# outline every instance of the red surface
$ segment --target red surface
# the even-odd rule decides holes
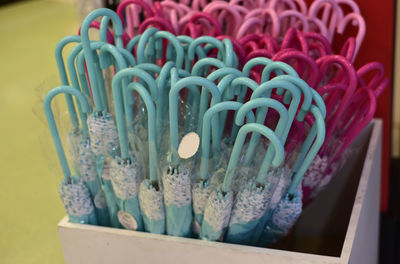
[[[378,101],[378,106],[376,116],[383,119],[383,140],[382,163],[381,200],[381,211],[386,211],[388,207],[389,191],[389,178],[390,172],[389,164],[390,160],[391,132],[392,87],[393,54],[394,30],[394,18],[395,8],[394,1],[387,0],[383,1],[369,0],[356,0],[357,3],[366,22],[367,30],[366,35],[356,60],[355,63],[356,68],[372,61],[378,61],[384,64],[386,75],[391,81],[385,91],[381,95]],[[310,4],[312,0],[306,1]]]
[[[391,135],[391,120],[392,98],[392,83],[394,30],[394,13],[395,8],[394,1],[383,1],[359,0],[357,2],[365,19],[367,27],[367,32],[355,65],[362,65],[370,61],[379,61],[383,63],[385,67],[386,76],[390,78],[391,81],[389,85],[381,95],[378,101],[378,108],[376,113],[376,117],[383,118],[383,142],[382,177],[381,188],[382,192],[381,201],[381,210],[386,211],[388,207],[389,191],[389,178],[390,173],[389,169],[390,159]]]

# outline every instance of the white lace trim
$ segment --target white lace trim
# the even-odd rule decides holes
[[[254,220],[259,219],[264,215],[267,208],[270,196],[267,188],[256,187],[256,182],[254,178],[251,178],[246,184],[242,185],[236,197],[231,216],[230,225],[236,224],[237,223],[250,222]]]
[[[186,168],[179,168],[179,173],[169,173],[165,168],[162,177],[164,189],[164,197],[166,205],[175,205],[179,207],[185,206],[191,204],[191,187],[190,170]]]
[[[193,210],[195,214],[202,215],[204,212],[204,210],[211,192],[214,188],[212,188],[211,184],[207,184],[199,183],[201,184],[196,184],[192,190],[193,202]]]
[[[309,168],[305,174],[302,182],[303,186],[308,188],[313,189],[319,184],[324,174],[324,173],[328,167],[328,158],[327,156],[321,157],[320,155],[316,155],[315,159],[314,159]]]
[[[294,196],[291,200],[288,194],[280,202],[275,209],[272,218],[272,222],[276,229],[279,229],[281,233],[285,235],[291,228],[296,222],[300,215],[302,211],[302,195],[301,188],[297,188]]]
[[[274,178],[278,181],[275,187],[271,187],[275,190],[272,190],[273,193],[271,199],[270,204],[270,208],[275,208],[283,197],[285,192],[287,188],[290,183],[291,179],[290,180],[291,174],[290,176],[291,171],[287,168],[285,167],[283,168],[279,168],[277,172],[278,176]]]
[[[80,175],[84,182],[92,182],[97,180],[97,171],[96,164],[93,153],[92,152],[89,146],[83,142],[79,144],[79,167]]]
[[[136,197],[138,193],[140,175],[141,171],[138,163],[132,162],[129,164],[120,164],[117,160],[113,159],[110,165],[110,175],[114,192],[115,192],[116,196],[123,200]]]
[[[103,164],[103,168],[101,177],[105,180],[111,180],[110,168],[110,164],[109,160],[106,159]]]
[[[119,142],[117,129],[115,123],[111,114],[109,113],[103,113],[103,116],[89,115],[87,120],[88,130],[90,137],[90,145],[93,152],[96,156],[100,156],[98,155],[113,153],[118,146]]]
[[[70,215],[80,217],[91,214],[94,209],[93,204],[91,200],[89,191],[85,185],[80,181],[75,183],[69,184],[62,184],[59,188],[60,196],[63,203],[65,207],[67,214]]]
[[[230,218],[233,202],[233,196],[231,192],[228,192],[225,196],[218,190],[211,192],[211,193],[204,212],[204,217],[203,221],[207,222],[211,226],[215,232],[219,232],[228,226]]]
[[[144,180],[140,185],[139,194],[140,207],[142,212],[146,217],[150,219],[159,221],[165,219],[165,215],[163,198],[163,194],[162,189],[158,191],[150,185],[148,180]]]

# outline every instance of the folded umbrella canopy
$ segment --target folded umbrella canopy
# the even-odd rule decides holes
[[[148,151],[149,177],[148,179],[144,179],[140,185],[139,192],[139,197],[140,207],[144,223],[144,229],[149,232],[160,234],[165,234],[165,217],[162,187],[159,181],[158,170],[159,172],[159,163],[156,145],[156,141],[157,137],[156,132],[156,113],[153,101],[150,95],[144,86],[138,83],[130,83],[127,88],[129,90],[136,91],[144,101],[147,110],[148,128]]]
[[[82,180],[77,177],[71,175],[71,173],[58,132],[51,106],[52,99],[57,95],[61,93],[67,93],[76,97],[82,108],[80,115],[82,126],[85,126],[86,118],[86,114],[89,110],[88,104],[84,96],[77,90],[68,86],[61,86],[51,90],[46,96],[44,100],[44,109],[50,130],[62,170],[64,175],[64,179],[59,188],[61,198],[69,218],[70,222],[76,223],[97,224],[97,221],[93,204],[88,188],[84,184]],[[85,128],[83,131],[87,131]]]
[[[207,110],[204,116],[202,133],[201,142],[201,150],[200,177],[199,182],[194,185],[192,190],[193,202],[193,210],[194,214],[195,226],[201,226],[203,218],[204,210],[208,200],[210,193],[218,186],[212,186],[211,181],[209,166],[210,155],[211,123],[212,118],[216,115],[217,116],[223,111],[233,110],[236,111],[244,104],[237,102],[230,102],[227,101],[216,104]],[[248,112],[247,118],[248,122],[254,122],[255,120],[254,114],[252,112]],[[218,134],[216,135],[212,134],[214,145],[219,146]],[[216,155],[218,150],[213,149],[213,155]]]
[[[250,175],[244,175],[247,182],[239,187],[239,191],[234,204],[231,215],[231,220],[225,238],[226,242],[245,244],[249,243],[253,232],[266,211],[271,195],[270,178],[274,175],[268,174],[270,165],[274,154],[273,144],[270,144],[267,150],[257,177],[255,178]],[[291,121],[288,117],[288,112],[283,104],[271,98],[257,98],[245,103],[239,110],[235,122],[238,126],[244,124],[244,116],[253,109],[263,110],[268,107],[274,109],[278,112],[280,117],[274,133],[279,139],[280,144],[282,145],[284,131],[291,126]],[[249,163],[245,158],[243,166],[248,167]]]
[[[231,214],[233,203],[233,199],[232,184],[235,177],[235,172],[240,156],[245,139],[248,133],[253,132],[259,133],[268,138],[275,149],[275,154],[272,163],[272,167],[278,167],[282,162],[284,158],[284,149],[279,139],[272,130],[260,124],[252,123],[244,125],[240,129],[236,141],[233,148],[224,180],[222,186],[213,191],[210,196],[205,209],[203,221],[201,227],[200,237],[203,239],[214,241],[223,239],[224,232],[228,226]],[[243,211],[246,219],[250,220],[250,225],[255,214],[259,215],[259,211],[264,211],[265,201],[267,197],[266,188],[249,183],[248,185],[251,196],[245,198],[248,205],[247,210]],[[259,174],[268,172],[271,165],[266,156],[263,162],[262,166]]]
[[[286,192],[284,192],[284,197],[277,205],[272,213],[259,243],[266,245],[276,242],[280,238],[286,235],[296,222],[302,211],[302,191],[300,183],[305,173],[320,149],[325,139],[325,127],[324,116],[318,107],[312,104],[310,111],[315,118],[315,122],[303,145],[308,148],[312,142],[312,144],[300,167],[294,174]]]
[[[114,36],[117,48],[123,48],[123,43],[121,38],[123,31],[121,22],[117,14],[109,9],[102,8],[92,11],[84,20],[81,27],[81,41],[83,49],[83,54],[85,59],[91,92],[93,99],[94,105],[92,114],[88,118],[88,124],[90,139],[90,145],[91,149],[95,155],[97,168],[103,184],[103,189],[109,210],[111,225],[115,227],[120,227],[117,215],[118,209],[114,192],[109,178],[109,165],[105,160],[108,155],[114,156],[118,149],[118,134],[113,117],[107,109],[107,100],[104,85],[104,81],[101,75],[101,70],[95,65],[98,65],[97,56],[92,48],[92,43],[89,38],[89,29],[93,20],[99,16],[108,17],[112,20],[114,31]],[[99,33],[104,37],[102,32],[106,32],[107,27],[102,26]],[[104,22],[108,22],[107,18]],[[81,71],[81,75],[85,73]],[[107,42],[103,39],[105,44]]]
[[[114,101],[115,113],[117,124],[120,146],[120,156],[118,156],[111,162],[110,173],[113,186],[121,210],[118,213],[121,224],[128,229],[139,230],[143,230],[144,226],[140,208],[138,195],[140,182],[143,178],[142,169],[135,156],[131,153],[128,141],[127,131],[125,122],[129,112],[133,111],[129,107],[127,100],[128,96],[126,90],[128,78],[138,77],[143,80],[153,95],[153,98],[157,99],[158,92],[155,80],[146,72],[136,66],[136,67],[124,69],[118,72],[113,79],[112,84],[112,89]]]
[[[212,97],[211,105],[214,105],[220,101],[221,96],[219,91],[215,84],[208,80],[201,77],[197,77],[193,76],[184,78],[178,80],[178,72],[176,68],[171,69],[171,90],[169,94],[169,104],[170,110],[169,114],[170,126],[170,135],[171,151],[169,159],[170,163],[167,173],[163,173],[164,195],[166,207],[167,227],[167,234],[178,236],[191,236],[191,231],[192,215],[190,169],[180,165],[180,158],[178,152],[179,133],[178,130],[178,98],[180,90],[186,87],[189,89],[199,89],[195,86],[200,86],[204,89],[211,91]],[[218,126],[216,122],[217,131],[219,131]]]

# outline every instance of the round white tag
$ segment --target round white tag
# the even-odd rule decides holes
[[[129,230],[136,230],[138,226],[136,221],[134,217],[128,213],[124,211],[119,211],[117,216],[119,221],[123,227]]]
[[[107,205],[103,191],[101,191],[95,195],[94,200],[94,204],[96,208],[103,209],[107,207]]]
[[[193,132],[190,132],[183,137],[179,145],[178,152],[179,156],[184,159],[187,159],[195,155],[199,147],[200,142],[200,138],[197,133]]]

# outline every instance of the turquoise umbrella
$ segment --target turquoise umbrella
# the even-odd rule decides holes
[[[127,88],[129,90],[136,91],[144,101],[147,109],[148,131],[148,154],[149,178],[144,179],[140,185],[139,190],[139,199],[145,230],[152,233],[163,234],[165,233],[165,217],[163,195],[158,173],[159,169],[159,163],[156,145],[156,113],[154,104],[150,95],[144,86],[138,83],[130,83]]]
[[[56,125],[51,107],[51,100],[57,95],[61,93],[67,93],[76,97],[82,108],[80,115],[82,126],[86,126],[86,114],[89,110],[88,104],[84,96],[77,90],[68,86],[61,86],[51,90],[46,96],[44,100],[44,109],[50,130],[62,170],[64,175],[64,179],[59,188],[60,196],[69,217],[70,222],[76,223],[97,224],[97,221],[93,204],[88,188],[85,185],[78,177],[72,176],[68,164]],[[83,129],[83,132],[87,138],[87,129]]]
[[[96,214],[99,225],[108,226],[110,225],[110,218],[107,204],[104,192],[103,191],[101,181],[98,175],[96,163],[95,156],[91,150],[90,145],[90,140],[91,139],[87,138],[78,144],[78,153],[77,157],[78,163],[78,169],[79,173],[85,184],[88,188],[95,206]],[[73,48],[68,57],[68,68],[72,87],[84,93],[80,86],[77,75],[77,71],[75,67],[75,61],[82,49],[82,45],[79,44]],[[81,111],[81,107],[78,103],[78,111]]]
[[[212,117],[219,114],[220,112],[225,111],[232,110],[237,111],[242,105],[242,103],[236,102],[222,102],[217,104],[216,104],[207,110],[204,116],[203,127],[201,141],[201,157],[200,174],[200,178],[199,182],[194,185],[192,190],[193,202],[193,207],[195,226],[201,226],[204,214],[204,210],[210,194],[217,186],[212,186],[211,181],[209,166],[210,155],[211,123]],[[252,112],[248,112],[247,118],[249,122],[254,122],[255,120],[254,114]],[[218,135],[212,135],[214,145],[219,146],[218,142],[214,142],[219,140]],[[213,151],[214,156],[218,150],[214,148]]]
[[[233,197],[232,186],[235,176],[235,172],[240,156],[245,139],[248,133],[253,132],[259,133],[267,137],[275,148],[275,155],[271,165],[277,168],[282,162],[284,158],[284,149],[279,139],[272,130],[260,124],[251,123],[243,126],[240,129],[232,151],[225,177],[221,187],[211,192],[206,208],[205,208],[203,221],[201,227],[200,238],[213,241],[222,240],[225,232],[231,219],[231,214],[233,203]],[[267,198],[266,189],[249,181],[248,189],[252,191],[246,202],[249,210],[244,210],[245,216],[252,216],[256,213],[263,210],[265,205],[261,202]],[[263,176],[270,170],[271,163],[268,159],[264,159],[259,175]]]
[[[325,127],[324,116],[318,107],[312,105],[310,111],[315,118],[315,122],[303,145],[304,146],[309,146],[311,141],[312,145],[297,172],[293,175],[292,180],[283,198],[277,205],[271,214],[270,218],[266,226],[259,242],[260,245],[267,245],[275,242],[280,238],[286,235],[296,222],[302,211],[302,192],[300,183],[305,173],[317,154],[323,143],[325,138]]]
[[[269,173],[269,164],[271,163],[276,148],[274,144],[270,144],[266,152],[265,157],[258,174],[257,178],[247,177],[247,183],[240,186],[231,214],[231,220],[225,238],[226,241],[232,243],[247,244],[250,242],[252,234],[261,220],[267,208],[271,192],[269,178],[273,177],[273,173]],[[279,139],[279,143],[283,145],[283,136],[284,132],[291,123],[288,112],[284,106],[279,102],[270,98],[257,98],[245,103],[238,112],[235,122],[238,125],[242,125],[244,120],[244,115],[253,109],[258,109],[257,113],[262,109],[270,107],[276,110],[280,116],[276,129],[275,134]],[[245,158],[243,166],[247,166],[251,163]],[[249,150],[250,144],[247,151]]]
[[[120,146],[120,156],[116,156],[112,161],[110,171],[113,188],[116,194],[120,208],[118,214],[120,222],[125,228],[137,230],[144,230],[144,225],[140,209],[138,194],[139,190],[139,186],[143,176],[140,166],[135,156],[131,153],[128,141],[127,129],[125,123],[133,119],[132,112],[127,101],[127,91],[122,89],[127,86],[127,79],[135,77],[139,77],[145,82],[155,100],[158,96],[158,92],[155,80],[147,72],[137,67],[120,70],[113,79],[112,84],[112,89],[114,101],[114,106]]]
[[[104,192],[106,197],[110,215],[111,225],[115,227],[120,227],[117,217],[117,213],[118,209],[115,203],[115,198],[109,177],[109,163],[104,161],[107,155],[114,156],[118,150],[118,135],[114,120],[108,109],[104,86],[104,81],[100,70],[97,66],[99,63],[95,50],[92,49],[92,43],[89,38],[89,30],[91,22],[99,16],[108,17],[112,20],[114,31],[114,36],[117,48],[123,48],[123,43],[121,37],[123,33],[122,24],[117,14],[109,9],[102,8],[91,12],[84,20],[81,27],[81,41],[85,60],[94,103],[92,114],[88,118],[88,124],[90,139],[90,147],[96,157],[96,163],[99,175],[102,175]],[[81,69],[80,74],[82,80],[85,71]],[[84,68],[82,63],[80,67]],[[104,30],[104,27],[100,31]]]
[[[254,91],[250,100],[267,95],[269,97],[271,93],[272,89],[278,88],[283,91],[287,91],[283,100],[289,105],[289,118],[290,122],[293,122],[300,103],[301,96],[303,99],[301,106],[297,114],[297,120],[302,121],[304,118],[304,113],[306,113],[310,107],[313,98],[312,94],[312,90],[308,85],[308,84],[299,78],[291,75],[280,75],[269,81],[265,78],[267,80]],[[287,183],[290,179],[286,180],[290,173],[287,168],[283,168],[275,173],[277,173],[275,178],[279,177],[277,190],[274,192],[275,200],[280,201],[281,197],[278,193],[286,190]],[[257,228],[253,233],[252,243],[256,244],[260,237],[273,209],[276,204],[271,204],[263,218],[260,222]],[[264,77],[277,67],[282,70],[286,65],[279,62],[273,62],[264,68],[263,73]],[[282,134],[282,139],[285,143],[290,127],[288,127]],[[265,119],[263,119],[268,109],[266,109],[260,114],[261,116],[260,121]],[[253,142],[251,141],[250,145],[254,146],[258,144],[257,141]],[[251,160],[251,156],[246,159]],[[256,139],[253,136],[251,140]]]
[[[213,99],[211,105],[218,103],[220,99],[220,94],[215,84],[201,77],[188,77],[178,80],[178,72],[176,68],[171,69],[171,90],[169,94],[169,104],[170,110],[169,114],[170,128],[170,149],[171,151],[169,159],[170,164],[168,170],[163,174],[164,196],[166,208],[167,226],[167,234],[186,237],[191,235],[192,210],[191,199],[191,192],[190,169],[180,164],[180,158],[178,152],[179,139],[178,124],[178,99],[179,93],[183,88],[194,89],[199,89],[195,86],[200,86],[211,91]]]

